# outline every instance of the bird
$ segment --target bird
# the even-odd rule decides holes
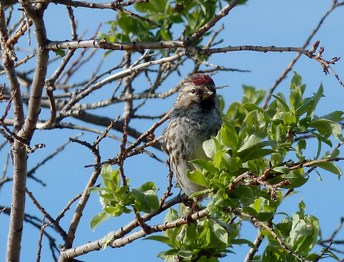
[[[205,189],[203,186],[193,183],[187,176],[187,170],[191,171],[195,169],[190,161],[196,159],[209,159],[206,155],[203,149],[203,142],[216,135],[220,128],[222,123],[219,105],[219,99],[216,93],[216,87],[212,78],[206,74],[193,74],[183,80],[176,100],[169,114],[169,122],[163,133],[163,144],[162,149],[167,153],[172,169],[174,175],[182,191],[188,196]]]

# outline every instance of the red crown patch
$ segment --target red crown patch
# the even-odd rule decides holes
[[[192,75],[190,80],[197,86],[204,85],[214,85],[214,81],[213,80],[209,75],[203,74],[194,74],[196,75]]]

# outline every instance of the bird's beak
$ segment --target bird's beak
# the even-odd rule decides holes
[[[204,93],[204,98],[206,99],[212,96],[214,93],[212,90],[207,89],[207,92]]]

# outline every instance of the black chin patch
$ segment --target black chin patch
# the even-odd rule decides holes
[[[202,109],[203,110],[208,111],[212,109],[215,105],[214,99],[210,97],[211,98],[206,99],[202,101],[201,100],[200,106]]]

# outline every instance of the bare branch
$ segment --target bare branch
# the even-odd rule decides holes
[[[43,219],[42,224],[40,231],[40,233],[38,243],[38,247],[37,251],[36,262],[40,262],[41,260],[41,255],[42,245],[43,235],[44,231],[47,226],[46,222],[45,224],[45,219]]]
[[[94,156],[95,162],[95,167],[93,172],[88,182],[85,187],[84,191],[83,191],[79,201],[76,208],[69,227],[67,236],[68,236],[66,241],[65,242],[63,249],[67,249],[72,247],[75,238],[75,234],[82,216],[82,214],[87,203],[89,199],[90,195],[89,189],[94,186],[99,176],[101,171],[101,167],[98,167],[99,164],[101,160],[100,154],[99,153],[98,144],[94,144],[92,147],[90,144],[86,145],[86,143],[84,143],[91,151]],[[71,139],[71,141],[77,142],[76,139]]]
[[[120,1],[116,1],[108,3],[88,2],[84,1],[70,0],[51,0],[50,2],[52,3],[61,4],[69,6],[80,7],[96,9],[106,9],[117,10],[122,8],[128,6],[139,3],[144,3],[149,1],[147,0],[131,0],[124,2]],[[44,0],[36,1],[37,2],[41,2],[39,1],[45,2]]]
[[[60,213],[56,218],[56,221],[59,222],[64,216],[66,212],[70,209],[71,205],[79,199],[82,195],[82,193],[80,193],[77,195],[68,202],[66,206]]]
[[[247,254],[244,261],[247,262],[248,262],[252,261],[261,244],[263,240],[263,235],[262,237],[259,231],[261,230],[258,230],[257,235],[253,243],[255,247],[251,247],[251,248]]]
[[[128,121],[128,117],[126,117],[124,118],[123,127],[123,134],[121,143],[120,147],[119,160],[118,162],[120,173],[122,180],[123,186],[127,186],[127,179],[124,172],[124,162],[127,151],[126,150],[127,137],[128,135],[127,131]],[[138,212],[135,212],[137,215],[138,217]]]
[[[54,261],[57,261],[55,253],[59,253],[59,249],[56,243],[56,239],[50,235],[50,234],[45,231],[43,231],[43,235],[48,239],[52,255],[54,259]],[[36,228],[36,229],[41,230],[41,221],[38,217],[30,215],[25,213],[24,216],[24,221],[29,224]],[[0,206],[0,214],[3,213],[9,215],[10,215],[11,211],[11,208],[2,206]]]
[[[104,39],[91,39],[89,40],[67,41],[50,41],[46,44],[45,48],[50,50],[67,49],[94,48],[104,49],[109,50],[122,50],[120,51],[128,50],[126,51],[132,50],[141,51],[147,49],[162,49],[166,48],[168,49],[182,47],[186,45],[181,41],[171,41],[149,42],[148,43],[142,42],[134,42],[114,43],[108,42]]]
[[[20,250],[24,217],[25,197],[26,176],[27,156],[26,150],[18,140],[15,140],[12,147],[13,155],[13,163],[15,167],[13,174],[12,205],[12,209],[10,215],[10,224],[7,245],[7,261],[20,261]],[[7,45],[8,35],[5,18],[5,15],[3,11],[2,3],[0,3],[0,39],[2,58],[5,71],[10,84],[11,92],[11,97],[13,97],[14,105],[14,117],[15,115],[14,127],[16,131],[20,129],[24,122],[24,115],[20,89],[15,69],[14,63],[15,55],[13,58],[13,47]]]
[[[33,24],[31,19],[28,19],[28,21],[23,20],[21,25],[17,31],[16,31],[14,35],[13,35],[7,40],[6,44],[9,46],[13,46],[17,43],[21,36],[22,37],[24,35],[27,30],[29,30],[29,27]]]
[[[131,68],[129,68],[118,73],[110,76],[100,81],[86,89],[79,92],[75,94],[75,95],[60,112],[60,116],[57,117],[57,121],[60,121],[62,117],[66,116],[69,114],[67,112],[79,101],[85,97],[92,92],[96,90],[109,83],[122,78],[129,75],[133,72],[140,71],[150,66],[155,65],[172,62],[178,59],[184,55],[185,55],[185,52],[180,52],[172,56],[163,58],[156,60],[150,61],[143,63]]]

